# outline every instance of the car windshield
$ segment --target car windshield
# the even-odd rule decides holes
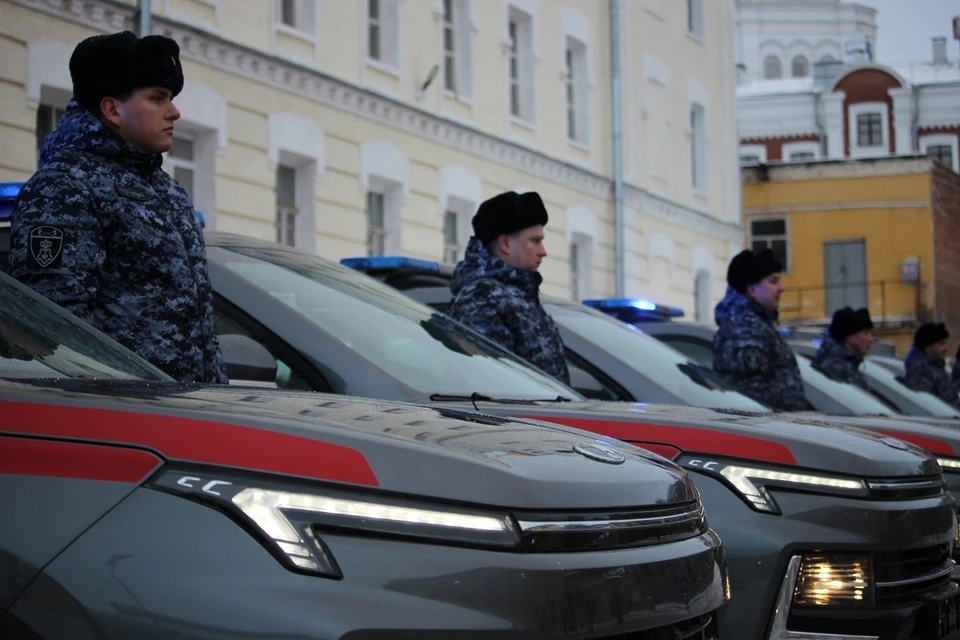
[[[898,375],[886,367],[866,359],[864,363],[864,374],[872,385],[907,398],[927,412],[932,417],[941,417],[960,418],[960,413],[949,405],[931,394],[917,391],[906,386]]]
[[[708,369],[687,359],[684,355],[637,328],[585,307],[548,303],[547,307],[556,323],[591,343],[689,406],[732,409],[756,412],[770,412],[769,408],[730,388]]]
[[[818,391],[849,410],[852,415],[899,415],[882,402],[867,392],[853,385],[833,380],[813,367],[811,360],[807,356],[795,355],[804,382],[813,387]]]
[[[476,394],[496,399],[521,400],[555,400],[559,397],[582,399],[577,393],[476,333],[364,274],[313,256],[266,248],[230,247],[223,262],[228,269],[298,313],[336,340],[408,386],[425,395],[468,396]]]
[[[171,381],[169,377],[136,355],[31,290],[0,272],[0,379],[15,380],[59,378]]]

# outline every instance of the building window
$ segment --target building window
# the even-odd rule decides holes
[[[710,302],[711,284],[711,275],[707,270],[700,269],[695,276],[694,286],[695,322],[700,323],[707,323],[711,321],[711,307]]]
[[[444,57],[444,88],[449,91],[456,92],[457,86],[456,42],[457,38],[455,23],[453,0],[443,0],[443,35]]]
[[[443,260],[448,263],[454,263],[458,262],[461,254],[461,247],[459,243],[459,218],[457,213],[453,211],[446,211],[444,218],[444,237]]]
[[[570,245],[569,250],[570,284],[571,294],[571,299],[575,301],[580,301],[579,283],[580,275],[580,264],[579,245],[575,242]]]
[[[796,152],[789,155],[788,162],[808,162],[813,161],[817,158],[813,152]]]
[[[687,29],[688,33],[702,38],[704,34],[703,0],[687,0]]]
[[[953,148],[948,145],[934,145],[928,146],[926,152],[929,157],[948,167],[953,168]]]
[[[751,249],[756,252],[769,248],[777,260],[783,266],[784,272],[789,271],[788,252],[787,242],[788,240],[786,219],[781,218],[771,219],[751,220],[750,225],[750,237]]]
[[[533,122],[533,17],[510,6],[508,21],[508,34],[509,46],[508,65],[510,112],[512,116],[529,122]]]
[[[180,185],[193,203],[196,190],[196,171],[195,148],[194,140],[181,137],[174,137],[167,159],[170,174]]]
[[[588,122],[587,107],[588,103],[587,58],[586,45],[568,36],[565,49],[565,85],[567,136],[569,140],[585,143],[588,141]]]
[[[808,59],[804,56],[800,55],[793,58],[792,65],[792,76],[796,78],[806,77],[809,73],[809,66]]]
[[[692,104],[690,110],[690,156],[691,184],[694,189],[700,191],[705,191],[707,187],[706,164],[706,113],[704,107],[698,104]]]
[[[36,131],[36,141],[38,158],[44,139],[55,130],[60,119],[66,110],[48,105],[41,104],[37,110]]]
[[[741,166],[747,166],[756,165],[761,163],[761,159],[759,155],[753,154],[746,155],[740,155],[740,162]]]
[[[286,165],[278,165],[276,176],[276,242],[292,247],[296,246],[296,225],[298,210],[296,204],[297,169]]]
[[[399,0],[367,0],[367,56],[369,60],[380,63],[392,68],[397,68],[399,57]]]
[[[591,282],[592,278],[591,267],[592,239],[588,236],[580,233],[574,233],[571,237],[568,262],[569,266],[569,283],[571,294],[571,299],[578,302],[591,296]]]
[[[778,79],[782,77],[781,61],[776,55],[769,55],[764,60],[764,78],[769,79]]]
[[[276,0],[275,7],[276,7],[275,22],[284,27],[312,35],[315,33],[316,18],[315,7],[315,0]]]
[[[858,115],[856,119],[857,129],[857,146],[862,147],[872,147],[883,146],[882,117],[880,113],[866,113]]]
[[[384,255],[386,242],[385,213],[385,197],[382,193],[372,192],[367,192],[366,203],[367,237],[367,256],[379,256]]]

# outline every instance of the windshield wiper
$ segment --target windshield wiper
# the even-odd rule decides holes
[[[569,401],[571,400],[560,395],[555,399],[535,400],[495,398],[476,392],[474,392],[468,395],[462,394],[450,394],[436,393],[429,396],[430,401],[449,402],[455,402],[468,401],[473,403],[474,409],[479,411],[476,402],[490,402],[500,404],[529,404],[540,401],[553,402]]]

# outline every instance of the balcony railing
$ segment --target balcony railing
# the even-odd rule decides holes
[[[780,321],[795,324],[828,324],[835,310],[844,306],[857,308],[867,306],[874,324],[880,327],[894,327],[921,323],[930,318],[927,296],[928,282],[905,283],[898,280],[879,280],[854,283],[843,283],[788,287],[781,297],[779,315]]]

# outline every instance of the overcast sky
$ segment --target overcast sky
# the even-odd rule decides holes
[[[960,0],[853,0],[858,4],[869,6],[878,10],[877,18],[878,28],[876,55],[878,62],[896,65],[932,61],[931,37],[936,36],[947,36],[947,53],[949,61],[956,63],[960,54],[960,42],[953,39],[951,20],[955,16],[960,15]]]

